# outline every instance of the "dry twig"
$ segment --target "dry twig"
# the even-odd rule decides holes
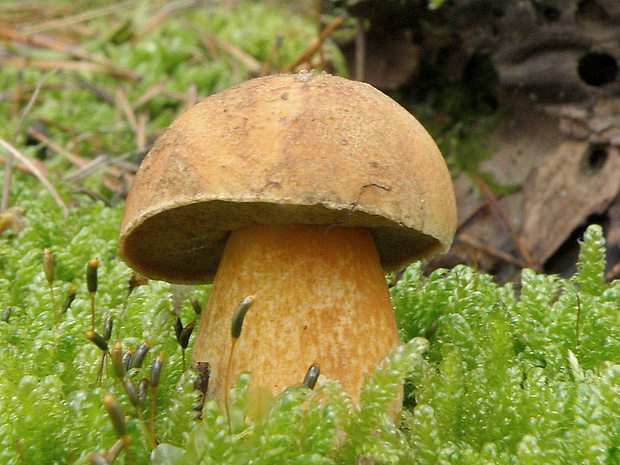
[[[267,59],[259,75],[260,76],[266,76],[270,74],[273,61],[279,50],[283,39],[279,34],[276,38],[275,43],[271,50]]]
[[[24,69],[33,67],[41,69],[61,69],[79,71],[85,71],[106,74],[116,77],[123,78],[131,78],[126,71],[115,69],[105,65],[89,62],[66,60],[54,60],[28,59],[21,57],[11,57],[7,58],[0,58],[0,64],[7,66],[12,66],[20,69]]]
[[[57,144],[49,138],[32,127],[29,127],[27,133],[38,141],[45,144],[51,150],[66,157],[72,164],[80,168],[86,166],[89,162],[89,161],[69,151]],[[111,178],[108,176],[104,176],[102,181],[107,188],[114,191],[121,187],[120,183],[115,179]],[[118,170],[114,170],[109,166],[108,171],[111,176],[120,177],[122,173]]]
[[[294,72],[298,66],[309,62],[312,57],[321,47],[324,42],[336,29],[342,25],[347,18],[344,14],[336,18],[329,24],[306,50],[290,65],[285,68],[282,72]]]
[[[61,208],[64,216],[68,216],[68,208],[58,193],[52,185],[47,179],[44,174],[39,171],[35,164],[31,162],[29,158],[20,153],[16,148],[0,137],[0,145],[6,149],[12,156],[22,162],[34,174],[50,193],[59,207]]]
[[[1,199],[0,200],[0,211],[4,211],[9,207],[10,187],[12,179],[13,167],[13,156],[10,150],[5,166],[5,173]],[[30,112],[40,92],[43,83],[56,71],[54,70],[45,75],[39,82],[36,87],[28,103],[24,109],[11,138],[10,142],[13,144],[22,127],[26,117]]]
[[[496,216],[503,227],[510,235],[514,243],[527,263],[527,267],[537,269],[536,265],[528,249],[523,244],[520,238],[506,217],[496,198],[490,190],[482,178],[478,174],[474,178],[478,187],[490,206],[492,211]]]
[[[54,29],[65,28],[72,25],[124,10],[132,7],[138,4],[138,1],[132,0],[108,6],[63,17],[64,18],[40,22],[35,25],[24,28],[24,32],[29,34],[38,33]],[[50,7],[47,4],[46,9]]]
[[[263,67],[263,65],[255,58],[239,48],[223,39],[215,35],[207,33],[206,35],[200,37],[200,40],[203,46],[208,50],[210,46],[210,42],[214,43],[236,60],[248,68],[253,75],[259,75]]]
[[[148,88],[146,90],[132,105],[132,109],[135,111],[145,104],[153,98],[161,94],[164,89],[165,85],[168,81],[167,78],[157,82]]]
[[[114,75],[127,78],[134,80],[140,80],[141,76],[137,73],[121,66],[115,62],[106,58],[80,49],[70,44],[65,43],[49,37],[35,34],[26,34],[10,29],[0,29],[0,37],[11,41],[18,42],[37,47],[44,48],[64,53],[72,57],[77,58],[93,65],[94,64],[100,65],[99,69]],[[30,60],[15,58],[2,59],[2,62],[19,66],[36,60]],[[46,63],[57,60],[38,60],[40,67],[44,67]],[[60,61],[67,68],[69,62]],[[93,68],[98,69],[95,65]]]
[[[512,263],[522,268],[527,268],[530,266],[524,261],[519,259],[508,253],[484,243],[465,233],[462,233],[457,236],[457,241],[471,248],[482,251],[488,255],[508,263]]]

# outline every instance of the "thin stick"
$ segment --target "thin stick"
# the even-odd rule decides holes
[[[325,229],[324,234],[325,236],[333,228],[339,226],[343,224],[351,217],[358,206],[360,202],[362,196],[366,190],[368,188],[372,187],[376,188],[381,189],[388,192],[391,191],[391,187],[383,186],[376,183],[367,183],[361,187],[360,191],[357,198],[351,205],[350,210],[347,215],[334,223],[331,224]]]
[[[478,216],[482,214],[486,210],[488,209],[489,205],[487,201],[485,201],[477,206],[473,211],[458,224],[457,228],[457,232],[461,232],[476,220]]]
[[[283,70],[285,72],[292,72],[301,64],[309,62],[310,58],[317,52],[323,43],[333,32],[336,29],[342,25],[346,19],[346,15],[341,15],[336,18],[326,27],[315,41],[290,65]]]
[[[231,345],[230,349],[228,362],[227,364],[225,377],[224,402],[226,417],[228,421],[231,434],[232,434],[232,423],[230,418],[229,399],[228,400],[229,380],[230,372],[234,350],[237,340],[238,339],[233,339]]]
[[[19,439],[17,439],[15,440],[18,453],[18,454],[20,458],[20,462],[24,465],[26,464],[25,458],[22,447],[21,448],[21,443]]]
[[[275,43],[271,50],[267,59],[259,75],[260,76],[266,76],[270,73],[273,60],[280,48],[283,38],[279,34],[276,38]]]
[[[323,26],[321,18],[322,10],[322,0],[314,0],[314,9],[316,29],[317,34],[320,35],[323,29]],[[322,67],[325,62],[324,50],[323,49],[322,44],[320,44],[318,49],[320,66]]]
[[[223,39],[213,34],[208,34],[205,36],[201,36],[200,40],[204,47],[208,49],[208,41],[212,41],[239,62],[248,68],[252,74],[259,75],[262,69],[262,64],[255,58],[239,48]]]
[[[135,134],[137,130],[138,124],[136,116],[128,100],[127,96],[125,92],[122,88],[118,87],[116,96],[118,103],[126,118],[132,130]]]
[[[488,255],[501,260],[505,262],[514,264],[522,268],[528,268],[529,264],[517,258],[510,254],[484,243],[465,233],[462,233],[457,236],[457,241],[462,243],[474,249],[482,251]]]
[[[55,69],[44,75],[35,88],[33,93],[28,102],[21,115],[16,128],[11,138],[11,144],[14,144],[16,137],[20,132],[26,117],[32,109],[37,99],[43,84],[56,71]],[[5,174],[1,200],[0,203],[0,211],[4,211],[8,208],[10,199],[10,186],[12,178],[13,168],[13,160],[14,156],[10,152],[5,167]]]
[[[96,96],[102,100],[112,105],[116,104],[115,103],[114,99],[109,93],[102,89],[87,81],[78,75],[76,75],[75,80],[78,86],[85,89],[89,90]]]
[[[29,158],[20,153],[17,149],[0,137],[0,145],[6,149],[11,155],[21,161],[37,178],[46,188],[50,193],[59,207],[60,207],[63,213],[63,216],[67,217],[69,212],[68,208],[58,193],[44,175],[40,171],[29,159]]]
[[[151,431],[147,422],[144,418],[141,406],[136,406],[136,410],[139,421],[142,423],[145,435],[148,437],[151,443],[151,449],[154,449],[157,445],[156,441]]]
[[[150,434],[152,442],[153,448],[157,447],[157,443],[155,433],[155,420],[154,422],[156,404],[157,388],[159,384],[160,376],[163,365],[164,358],[164,354],[163,352],[155,358],[152,363],[151,368],[150,385],[151,383],[152,395],[151,413],[150,420]]]
[[[28,175],[35,176],[26,166],[21,163],[18,163],[14,165],[13,169]],[[47,172],[44,164],[37,160],[31,160],[39,169],[42,174],[47,175]],[[7,158],[0,156],[0,164],[4,164],[7,163]]]
[[[21,99],[23,83],[23,72],[18,72],[14,91],[12,97],[12,104],[9,116],[12,118],[16,116],[19,110],[19,103]],[[11,138],[11,142],[15,142],[13,138]]]
[[[136,111],[142,106],[150,100],[155,97],[161,94],[164,89],[165,85],[168,81],[168,79],[164,79],[154,84],[147,89],[132,105],[132,110]]]
[[[143,154],[146,152],[147,146],[144,149],[131,151],[114,157],[112,157],[105,155],[100,155],[70,175],[64,176],[64,181],[71,183],[76,182],[86,177],[94,174],[104,169],[109,171],[113,169],[108,166],[112,164],[123,170],[132,173],[136,173],[138,168],[136,164],[130,162],[126,162],[127,159],[134,156]],[[122,173],[118,172],[118,176],[120,177]]]
[[[617,263],[606,273],[604,277],[604,281],[605,283],[609,283],[614,280],[620,278],[620,262],[618,263]]]
[[[155,435],[155,428],[154,419],[156,404],[156,396],[157,388],[152,386],[152,401],[151,405],[150,428],[150,439],[151,437],[152,448],[157,447],[157,443]]]
[[[100,388],[102,384],[106,354],[108,354],[108,352],[102,352],[102,356],[97,375],[96,380],[96,385],[97,383]]]
[[[54,294],[55,268],[55,264],[53,255],[49,249],[50,248],[44,248],[42,254],[42,261],[44,272],[45,277],[48,282],[50,290],[51,298],[52,312],[54,313],[55,319],[56,324],[58,324],[58,315],[56,312],[56,308]]]
[[[139,1],[128,1],[118,4],[114,4],[114,5],[79,13],[56,20],[50,20],[28,27],[24,28],[25,32],[30,34],[35,33],[39,33],[48,30],[60,28],[65,28],[73,24],[88,21],[95,18],[117,12],[135,6]]]
[[[148,113],[140,113],[138,116],[138,124],[136,134],[136,144],[137,150],[144,151],[147,146],[147,135]]]
[[[365,35],[363,19],[357,18],[356,28],[355,45],[355,69],[354,74],[355,80],[359,81],[363,81],[365,77],[366,43],[366,39]]]
[[[33,86],[21,86],[19,90],[8,90],[0,91],[0,101],[6,101],[10,100],[15,101],[28,101],[31,97],[33,92],[37,85]],[[66,82],[62,84],[58,83],[49,83],[49,84],[42,86],[42,90],[62,90],[67,88]]]
[[[13,66],[20,69],[32,68],[47,69],[52,69],[56,68],[61,69],[81,71],[91,72],[105,74],[120,78],[132,78],[127,72],[109,67],[105,65],[86,61],[39,59],[29,59],[21,57],[2,58],[2,64],[6,66]]]
[[[190,83],[187,91],[185,94],[184,101],[182,107],[178,110],[178,114],[183,114],[197,103],[197,89],[195,83]]]
[[[26,117],[31,111],[43,85],[47,79],[51,76],[56,73],[57,69],[53,69],[44,75],[36,86],[32,95],[23,111],[17,126],[13,134],[12,142],[14,142],[16,136],[20,132]]]
[[[510,235],[514,243],[528,264],[528,267],[535,268],[535,263],[528,249],[523,244],[520,238],[506,217],[496,198],[490,190],[482,178],[476,174],[475,179],[476,183],[484,197],[487,199],[492,210],[497,216],[501,224]]]
[[[46,136],[32,127],[28,127],[27,133],[33,137],[38,141],[46,144],[49,149],[66,157],[71,163],[80,168],[86,166],[89,162],[89,161],[67,150],[54,142]],[[107,188],[114,191],[121,187],[119,182],[113,179],[108,176],[104,176],[102,181]],[[114,172],[113,167],[108,167],[107,169],[110,174],[114,176],[121,176],[120,172]]]
[[[89,62],[98,64],[104,66],[108,71],[120,76],[134,80],[141,80],[141,75],[131,70],[127,69],[120,66],[115,62],[107,58],[84,51],[71,45],[45,36],[34,34],[24,34],[18,31],[7,29],[0,29],[0,38],[6,39],[37,47],[45,48],[56,51],[62,52],[70,56]]]
[[[27,134],[35,138],[38,142],[43,143],[51,150],[66,157],[74,166],[82,167],[88,163],[88,161],[70,151],[67,150],[54,142],[48,137],[33,127],[29,127],[27,130]]]

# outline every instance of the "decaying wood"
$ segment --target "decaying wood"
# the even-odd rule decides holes
[[[620,156],[616,139],[620,125],[620,102],[615,99],[598,100],[587,106],[553,106],[541,105],[528,99],[526,95],[511,92],[503,96],[502,106],[508,109],[504,118],[494,131],[489,144],[496,149],[493,157],[481,165],[481,171],[491,175],[499,185],[518,184],[521,189],[497,199],[497,203],[526,249],[530,250],[534,264],[548,266],[560,273],[561,268],[550,263],[555,254],[576,229],[582,228],[597,214],[606,219],[605,230],[610,267],[614,265],[620,256]],[[518,264],[495,252],[500,251],[515,257],[521,255],[515,241],[500,221],[493,216],[491,209],[483,208],[485,198],[471,181],[471,176],[461,175],[454,180],[459,204],[460,233],[465,235],[465,240],[458,239],[452,251],[453,259],[446,257],[443,262],[450,263],[463,259],[472,265],[471,258],[463,253],[463,247],[469,247],[480,252],[476,262],[484,265],[480,269],[502,274],[502,279],[508,280]],[[484,263],[479,260],[480,254],[487,256]],[[574,256],[567,261],[574,263],[578,257]]]
[[[607,147],[608,153],[602,166],[590,167],[590,153],[591,147],[588,142],[568,140],[561,144],[558,148],[532,176],[524,186],[524,213],[523,240],[541,262],[546,260],[589,215],[605,212],[620,190],[620,153],[616,147]]]

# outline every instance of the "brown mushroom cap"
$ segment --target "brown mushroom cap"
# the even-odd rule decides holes
[[[375,241],[382,264],[386,270],[400,269],[415,260],[444,252],[449,248],[456,228],[456,204],[450,175],[436,144],[416,119],[397,103],[370,85],[325,74],[272,75],[251,80],[210,96],[179,117],[156,142],[142,164],[128,196],[120,230],[119,253],[131,267],[150,278],[180,283],[209,283],[215,274],[229,232],[251,224],[280,224],[295,223],[369,227]]]

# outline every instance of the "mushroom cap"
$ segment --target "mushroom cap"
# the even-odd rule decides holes
[[[120,229],[119,254],[132,268],[150,278],[179,283],[204,283],[213,280],[229,232],[253,224],[323,224],[350,227],[367,227],[371,230],[383,267],[387,270],[400,269],[413,261],[447,251],[452,241],[456,226],[456,203],[450,175],[439,149],[424,128],[407,110],[370,85],[326,74],[272,75],[250,80],[208,97],[175,120],[156,142],[142,163],[128,195]]]

